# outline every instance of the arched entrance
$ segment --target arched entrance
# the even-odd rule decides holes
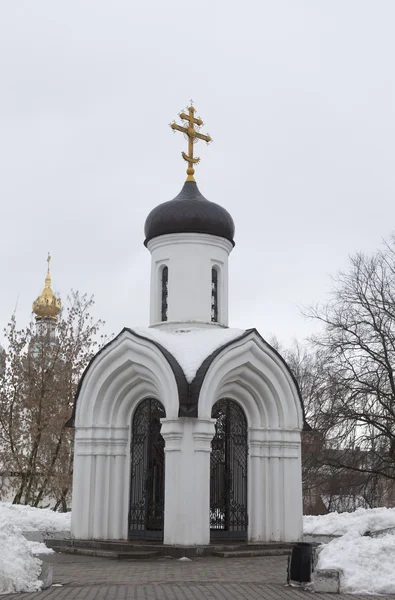
[[[133,417],[132,426],[131,455],[131,477],[129,523],[129,538],[140,538],[163,539],[164,494],[164,471],[165,467],[164,452],[165,442],[160,432],[161,426],[160,419],[165,417],[165,409],[157,399],[147,398],[139,404]]]
[[[222,399],[214,404],[211,417],[216,419],[215,427],[216,431],[211,444],[212,449],[210,461],[210,527],[212,539],[226,538],[230,539],[234,538],[239,539],[247,538],[248,517],[247,512],[247,469],[248,451],[247,422],[243,411],[237,402],[230,399]]]

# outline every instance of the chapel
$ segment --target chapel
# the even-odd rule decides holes
[[[181,124],[172,123],[173,130],[182,132],[188,141],[188,153],[181,153],[188,165],[186,182],[177,196],[156,206],[146,218],[144,243],[151,256],[149,327],[126,327],[93,358],[81,378],[70,423],[75,429],[75,447],[72,504],[72,536],[79,540],[157,540],[169,545],[186,546],[206,545],[222,540],[243,540],[247,542],[299,541],[302,531],[301,433],[304,425],[303,403],[296,380],[282,357],[261,336],[256,329],[243,330],[229,327],[228,316],[229,257],[234,248],[235,225],[227,209],[203,197],[194,178],[194,168],[200,159],[194,156],[194,143],[199,140],[210,143],[211,137],[199,132],[203,124],[192,105],[180,114]]]

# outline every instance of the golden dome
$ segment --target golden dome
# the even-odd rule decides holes
[[[50,263],[51,257],[48,253],[47,263],[48,261],[48,269],[45,281],[45,286],[41,294],[34,302],[32,306],[33,311],[38,319],[56,319],[61,309],[61,302],[54,294],[51,288]]]

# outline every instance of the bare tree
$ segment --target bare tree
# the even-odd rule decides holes
[[[307,345],[303,346],[295,341],[289,349],[282,349],[282,353],[298,382],[304,404],[306,419],[308,425],[302,433],[302,473],[304,514],[317,514],[335,510],[354,510],[359,506],[374,506],[377,498],[377,475],[365,472],[364,467],[367,461],[366,452],[353,444],[350,435],[342,437],[344,430],[333,400],[337,398],[339,388],[328,366],[326,351]]]
[[[312,338],[315,350],[319,354],[321,363],[322,397],[319,410],[331,422],[327,432],[327,439],[331,438],[333,451],[326,456],[326,464],[345,473],[365,474],[364,493],[371,504],[376,502],[374,489],[378,490],[385,479],[390,488],[395,480],[395,307],[395,240],[391,239],[383,248],[372,255],[358,254],[350,259],[350,270],[340,273],[334,282],[334,288],[329,302],[324,306],[309,310],[308,316],[322,322],[323,330]]]
[[[94,300],[76,292],[71,292],[67,305],[56,324],[56,330],[36,327],[35,323],[18,330],[14,314],[5,330],[6,345],[3,356],[4,367],[0,376],[0,468],[3,479],[2,491],[10,490],[14,493],[13,502],[38,506],[49,503],[57,509],[67,510],[67,504],[70,498],[73,456],[73,440],[72,431],[66,425],[69,418],[77,385],[82,372],[104,341],[104,337],[98,334],[102,322],[93,320],[90,313]]]

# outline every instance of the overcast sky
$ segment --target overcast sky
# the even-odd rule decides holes
[[[184,183],[186,166],[179,155],[186,145],[181,134],[173,134],[167,125],[192,98],[214,142],[209,148],[202,144],[195,147],[202,160],[195,177],[204,196],[222,205],[233,215],[236,226],[236,246],[230,257],[230,326],[257,327],[266,338],[274,334],[285,343],[308,336],[314,326],[300,314],[300,307],[325,300],[331,284],[330,275],[347,266],[349,253],[375,250],[394,228],[395,170],[395,67],[395,0],[202,0],[192,3],[185,0],[66,0],[2,0],[0,4],[0,136],[1,268],[0,324],[5,324],[16,305],[19,325],[29,320],[32,302],[44,286],[47,250],[52,254],[53,289],[63,297],[71,287],[95,295],[95,315],[105,320],[107,332],[118,333],[123,326],[148,325],[150,254],[143,245],[145,218],[154,206],[175,197]]]

